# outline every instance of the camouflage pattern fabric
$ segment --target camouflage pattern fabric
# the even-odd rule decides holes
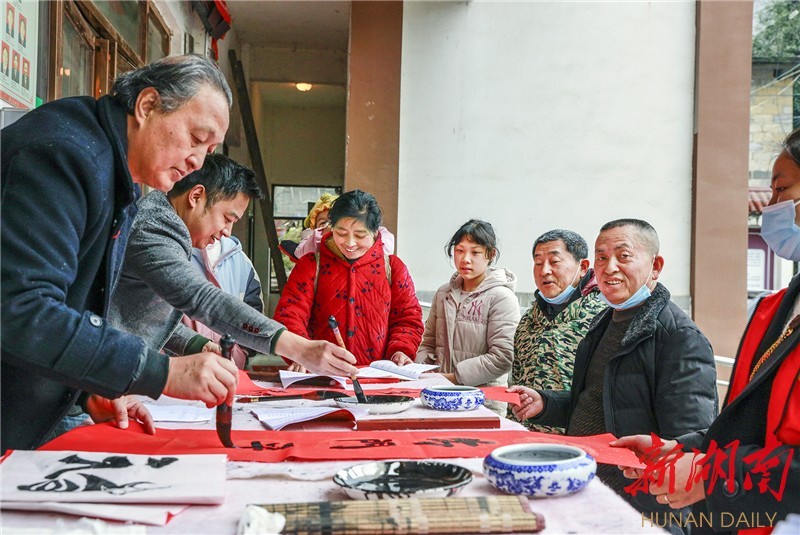
[[[592,319],[607,306],[598,299],[596,291],[572,302],[551,321],[545,315],[535,301],[522,318],[517,328],[514,339],[514,358],[510,384],[524,386],[539,390],[569,390],[571,386],[575,356],[578,345],[585,336]],[[537,425],[525,420],[522,424],[535,431],[559,434],[564,434],[564,428]],[[514,421],[518,421],[509,409],[507,417]]]

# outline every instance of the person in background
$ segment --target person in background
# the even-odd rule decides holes
[[[21,82],[20,81],[20,57],[18,52],[12,51],[12,56],[11,80],[17,83]]]
[[[533,245],[533,275],[536,286],[535,300],[520,321],[514,336],[514,358],[511,379],[511,383],[521,385],[538,390],[568,390],[571,384],[576,351],[579,343],[584,337],[593,318],[607,306],[600,300],[593,270],[589,266],[587,242],[578,234],[570,230],[556,229],[547,232],[538,237]],[[523,424],[533,431],[563,434],[565,428],[537,425],[526,419]],[[513,414],[509,410],[509,418],[514,419]]]
[[[10,54],[8,45],[4,41],[2,44],[2,60],[0,64],[0,72],[6,76],[9,76],[10,60]]]
[[[141,419],[150,433],[155,432],[148,410],[131,394],[199,400],[210,406],[233,401],[237,381],[236,366],[213,353],[203,352],[180,359],[169,359],[137,337],[110,326],[105,316],[119,275],[141,183],[165,192],[185,175],[200,167],[206,155],[222,142],[228,127],[232,94],[223,75],[211,60],[197,56],[169,57],[119,76],[107,96],[58,99],[31,110],[0,133],[0,173],[2,200],[0,315],[2,322],[0,434],[3,449],[36,449],[77,403],[97,422],[112,420],[125,429],[129,417]]]
[[[19,24],[18,41],[21,47],[26,48],[27,42],[26,19],[20,14]]]
[[[609,307],[595,317],[577,349],[572,383],[569,390],[535,390],[519,385],[509,389],[520,393],[520,404],[513,408],[514,415],[521,421],[532,418],[532,423],[564,427],[568,436],[583,436],[611,433],[617,436],[652,433],[695,446],[716,415],[717,407],[716,371],[713,352],[709,342],[688,316],[670,300],[670,292],[657,281],[664,266],[657,233],[649,223],[638,219],[620,219],[604,224],[595,243],[594,268],[602,299]],[[646,513],[669,512],[669,507],[647,495],[631,496],[623,491],[628,481],[617,468],[609,465],[598,465],[597,476],[639,510]],[[676,533],[682,533],[679,525],[672,525]]]
[[[29,63],[27,59],[23,59],[22,66],[22,73],[21,84],[24,89],[29,89],[30,84],[29,71]]]
[[[298,244],[285,240],[281,242],[281,250],[295,262],[306,254],[318,252],[322,237],[329,229],[330,223],[329,211],[338,196],[332,194],[324,193],[312,208],[304,221],[304,229],[301,235],[301,240]],[[379,229],[386,256],[393,254],[395,240],[393,234],[381,225]]]
[[[734,364],[723,408],[706,432],[689,441],[662,436],[659,455],[664,455],[680,444],[687,453],[674,463],[675,472],[667,472],[662,485],[651,485],[649,490],[658,502],[677,510],[692,504],[695,515],[706,514],[718,519],[724,511],[737,519],[744,515],[750,518],[756,514],[772,526],[791,513],[800,514],[800,485],[800,273],[791,279],[788,287],[759,301],[744,332]],[[772,196],[768,206],[763,209],[761,234],[771,249],[782,258],[800,263],[800,128],[788,134],[774,166],[771,180]],[[653,462],[659,459],[650,449],[654,445],[650,435],[620,437],[612,446],[628,447],[643,457],[650,455]],[[686,487],[688,479],[702,469],[700,463],[715,465],[722,461],[727,475],[717,480],[712,489],[710,476]],[[625,476],[642,477],[642,471],[626,468]],[[701,440],[698,458],[688,447]],[[699,526],[693,533],[711,532],[706,526]],[[769,533],[770,529],[760,528],[747,533]],[[777,492],[783,484],[785,491],[780,500]],[[713,443],[719,450],[711,455]],[[760,472],[759,467],[767,468],[767,473]]]
[[[251,261],[243,251],[240,242],[236,237],[221,235],[219,240],[204,248],[192,248],[192,265],[210,282],[225,292],[238,298],[258,312],[263,314],[264,308],[261,284],[257,273]],[[200,322],[184,315],[181,322],[197,333],[218,344],[221,335]],[[256,352],[234,343],[231,354],[238,368],[245,369],[249,359]]]
[[[6,15],[6,33],[9,37],[14,38],[15,32],[14,33],[15,17],[15,11],[11,4],[7,4]]]
[[[488,222],[473,219],[462,225],[452,237],[446,248],[447,255],[454,260],[456,270],[449,282],[438,289],[432,303],[421,344],[416,354],[416,362],[440,365],[439,371],[453,383],[470,386],[507,386],[509,373],[512,367],[514,333],[520,318],[520,306],[515,294],[516,276],[504,268],[491,267],[499,255],[494,229]],[[504,416],[507,408],[507,403],[487,400],[485,406]],[[396,364],[403,365],[411,360],[401,359]]]
[[[408,269],[396,255],[386,255],[380,232],[381,212],[376,199],[370,194],[357,189],[340,195],[330,210],[330,230],[323,235],[319,252],[302,256],[292,271],[273,316],[291,331],[305,338],[335,342],[335,337],[329,325],[331,315],[337,320],[346,348],[355,355],[359,367],[379,359],[408,360],[415,354],[423,332],[422,313]]]
[[[205,248],[221,238],[230,236],[232,225],[244,215],[251,200],[261,196],[253,171],[220,154],[209,154],[203,167],[176,183],[168,193],[153,191],[139,202],[139,212],[132,228],[120,282],[111,303],[109,317],[114,325],[141,336],[152,348],[162,348],[175,355],[182,355],[204,349],[217,349],[215,343],[182,325],[181,319],[184,314],[199,321],[218,333],[231,335],[240,345],[264,353],[275,353],[292,359],[316,372],[349,375],[358,371],[352,365],[356,359],[343,349],[326,342],[312,342],[285,330],[283,326],[259,313],[236,297],[226,293],[199,274],[191,259],[192,248]]]

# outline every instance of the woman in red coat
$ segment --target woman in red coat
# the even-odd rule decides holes
[[[323,236],[319,252],[302,257],[292,271],[275,311],[274,319],[282,323],[292,332],[310,339],[336,341],[328,322],[330,316],[336,317],[346,348],[357,357],[357,365],[364,366],[375,360],[388,359],[398,362],[415,355],[424,330],[421,311],[412,280],[405,264],[394,255],[385,255],[380,235],[381,211],[374,196],[359,189],[342,194],[335,202],[329,213],[332,231]]]

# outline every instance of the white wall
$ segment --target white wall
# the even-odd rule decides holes
[[[326,105],[304,107],[274,104],[266,93],[268,84],[259,84],[258,81],[306,81],[316,83],[330,83],[344,85],[346,78],[345,53],[336,51],[298,50],[264,47],[251,47],[246,71],[251,84],[251,99],[266,175],[271,184],[341,185],[343,181],[345,150],[345,111],[342,106]]]
[[[613,218],[636,217],[649,221],[659,231],[666,263],[662,281],[679,300],[689,295],[695,13],[694,2],[487,2],[475,0],[465,3],[405,2],[402,67],[398,254],[410,267],[418,292],[433,291],[453,274],[442,249],[456,229],[469,218],[482,218],[494,224],[501,246],[500,264],[518,274],[518,293],[533,292],[530,250],[534,238],[552,228],[566,228],[582,233],[592,247],[599,226]]]
[[[324,185],[341,186],[343,182],[345,147],[345,114],[343,107],[302,108],[267,105],[262,102],[262,112],[259,127],[260,144],[267,175],[271,184],[314,185]]]

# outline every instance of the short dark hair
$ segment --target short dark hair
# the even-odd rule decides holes
[[[797,128],[788,135],[782,144],[782,149],[785,150],[794,163],[800,166],[800,128]]]
[[[221,154],[211,154],[206,157],[202,168],[191,173],[176,183],[167,194],[170,199],[181,195],[197,185],[204,185],[206,198],[206,208],[211,208],[217,201],[230,199],[241,193],[245,193],[252,199],[261,199],[263,195],[257,183],[254,171]]]
[[[653,226],[643,220],[628,218],[624,218],[611,221],[603,225],[600,230],[600,233],[615,228],[629,226],[635,229],[642,243],[654,256],[659,254],[660,248],[660,242],[656,231]]]
[[[195,54],[178,56],[168,56],[143,67],[122,74],[116,78],[109,94],[121,104],[129,115],[133,115],[137,99],[144,89],[151,87],[158,92],[160,99],[160,109],[166,113],[174,111],[196,96],[203,86],[207,85],[221,93],[226,98],[229,109],[232,105],[232,95],[229,85],[219,68],[212,60]]]
[[[454,248],[465,238],[472,242],[485,248],[487,258],[494,261],[499,255],[499,250],[497,246],[497,239],[493,228],[491,224],[481,220],[471,219],[460,227],[452,237],[445,248],[446,253],[448,257],[452,258]]]
[[[547,243],[557,241],[562,241],[566,249],[573,257],[578,262],[588,258],[588,246],[584,238],[575,232],[563,229],[555,229],[546,232],[537,238],[534,243],[532,249],[532,255],[535,254],[537,246],[542,243]]]
[[[376,234],[380,226],[382,217],[382,212],[374,196],[359,189],[355,189],[347,192],[341,195],[334,201],[329,213],[331,227],[335,226],[339,220],[346,218],[352,218],[363,223],[371,233]]]

